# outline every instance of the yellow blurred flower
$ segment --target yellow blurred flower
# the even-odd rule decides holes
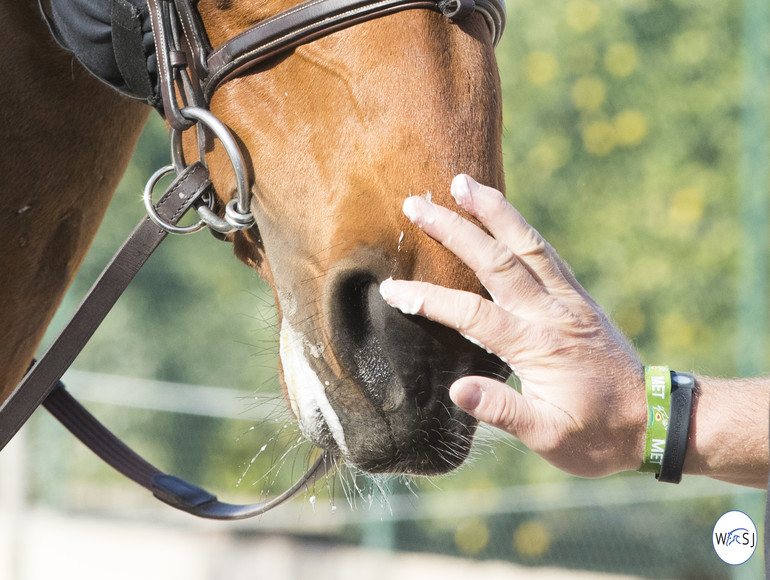
[[[549,83],[557,76],[559,68],[558,62],[552,54],[547,52],[534,52],[527,56],[525,63],[525,73],[529,81],[535,85],[543,85]]]
[[[547,552],[550,547],[551,541],[551,534],[548,529],[542,522],[535,520],[530,520],[523,523],[515,530],[513,538],[513,544],[514,550],[523,556],[532,558],[540,556]]]
[[[484,520],[480,518],[472,518],[463,521],[459,524],[455,532],[455,543],[461,552],[468,555],[473,555],[478,553],[486,547],[490,536],[489,529]]]
[[[636,110],[627,109],[617,114],[613,121],[616,140],[619,145],[628,146],[633,146],[639,144],[647,134],[648,130],[646,118],[643,114]]]
[[[600,6],[590,0],[571,0],[566,7],[566,12],[567,22],[570,27],[580,32],[584,32],[589,30],[595,26],[600,16]]]
[[[700,220],[703,214],[704,208],[704,203],[703,194],[700,188],[694,187],[688,187],[678,190],[674,195],[669,210],[669,216],[671,220],[683,224],[691,224]]]
[[[635,69],[637,65],[637,55],[635,47],[628,43],[615,43],[610,46],[605,54],[604,61],[604,66],[612,76],[623,78],[631,74]]]
[[[599,78],[595,76],[587,76],[577,80],[573,86],[572,91],[572,100],[575,107],[584,111],[594,111],[598,109],[604,101],[606,94],[606,88],[604,82]]]
[[[615,130],[612,124],[605,121],[595,121],[586,126],[583,130],[583,140],[585,148],[591,153],[600,156],[608,155],[614,148],[616,143]]]

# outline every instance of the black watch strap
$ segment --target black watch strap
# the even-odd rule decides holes
[[[671,371],[671,396],[670,419],[664,454],[662,460],[660,473],[656,475],[657,481],[672,483],[680,483],[682,476],[682,472],[687,448],[695,382],[693,374]]]

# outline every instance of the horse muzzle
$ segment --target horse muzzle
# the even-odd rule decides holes
[[[418,316],[406,315],[386,304],[379,294],[379,283],[388,273],[340,265],[327,278],[324,289],[322,323],[309,328],[292,321],[303,320],[301,316],[283,316],[281,334],[281,364],[290,402],[305,435],[321,447],[334,451],[358,468],[371,473],[390,472],[423,475],[441,474],[455,469],[468,457],[477,422],[453,404],[448,395],[449,386],[459,378],[470,374],[500,377],[507,367],[499,359],[467,341],[459,333]]]

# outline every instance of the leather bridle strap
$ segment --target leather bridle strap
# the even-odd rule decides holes
[[[22,381],[0,408],[0,451],[50,393],[101,323],[130,282],[168,233],[146,217],[138,225],[93,286],[70,321],[54,341],[39,362],[32,367]],[[184,173],[180,174],[158,203],[158,209],[171,220],[178,221],[203,193],[211,187],[208,172],[203,165],[197,163],[188,167]]]
[[[43,404],[50,413],[93,452],[117,471],[152,492],[155,497],[173,507],[196,516],[210,519],[229,520],[245,519],[262,514],[293,497],[326,473],[335,463],[327,451],[320,455],[306,473],[291,487],[280,495],[261,503],[245,505],[231,504],[219,501],[215,495],[176,476],[164,473],[137,454],[103,425],[71,396],[60,381]]]
[[[412,9],[425,9],[440,12],[453,21],[459,21],[477,12],[483,16],[489,28],[493,45],[497,45],[504,29],[506,17],[505,0],[309,0],[258,23],[213,50],[192,0],[147,0],[156,48],[163,114],[173,129],[184,130],[193,125],[180,114],[180,108],[191,105],[206,108],[218,87],[250,68],[296,47],[345,28],[397,12]],[[177,95],[184,101],[180,106]],[[187,75],[182,81],[180,74]]]
[[[328,0],[310,0],[264,21],[239,34],[211,52],[207,60],[208,75],[202,81],[204,98],[208,103],[218,87],[239,74],[271,57],[339,30],[393,13],[410,9],[427,9],[441,12],[451,18],[459,19],[467,16],[475,10],[479,11],[487,18],[494,45],[498,42],[503,31],[505,8],[502,0],[469,0],[449,2],[445,0]]]
[[[39,361],[35,363],[22,381],[0,408],[0,452],[41,403],[69,430],[97,455],[116,470],[151,491],[157,498],[178,509],[205,518],[235,520],[261,514],[290,498],[320,477],[333,466],[333,458],[327,453],[322,454],[305,474],[286,492],[266,502],[249,505],[234,505],[221,502],[212,494],[175,476],[164,473],[135,453],[96,419],[67,392],[60,380],[63,374],[85,345],[134,277],[169,233],[145,216],[103,272],[66,326]],[[207,169],[201,163],[193,163],[177,177],[157,204],[156,211],[166,222],[174,224],[212,188]]]

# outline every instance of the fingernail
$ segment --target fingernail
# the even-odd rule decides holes
[[[387,302],[393,294],[395,284],[397,283],[390,276],[389,278],[380,283],[379,291],[383,299]]]
[[[465,411],[470,412],[474,411],[480,404],[483,396],[483,390],[479,385],[471,383],[455,383],[450,388],[449,394],[452,401],[460,408]]]
[[[424,296],[416,293],[410,290],[408,282],[400,282],[389,278],[380,284],[379,290],[382,297],[388,304],[396,308],[405,314],[413,315],[418,314],[424,303]]]
[[[407,218],[420,228],[425,224],[434,222],[435,218],[429,215],[433,207],[432,203],[421,197],[415,196],[411,196],[404,201],[402,209]]]
[[[450,190],[456,202],[462,207],[466,207],[472,204],[473,198],[472,191],[479,185],[471,177],[465,174],[459,174],[453,179]]]
[[[413,223],[417,220],[420,214],[419,211],[419,198],[413,196],[407,198],[403,203],[403,212]]]

